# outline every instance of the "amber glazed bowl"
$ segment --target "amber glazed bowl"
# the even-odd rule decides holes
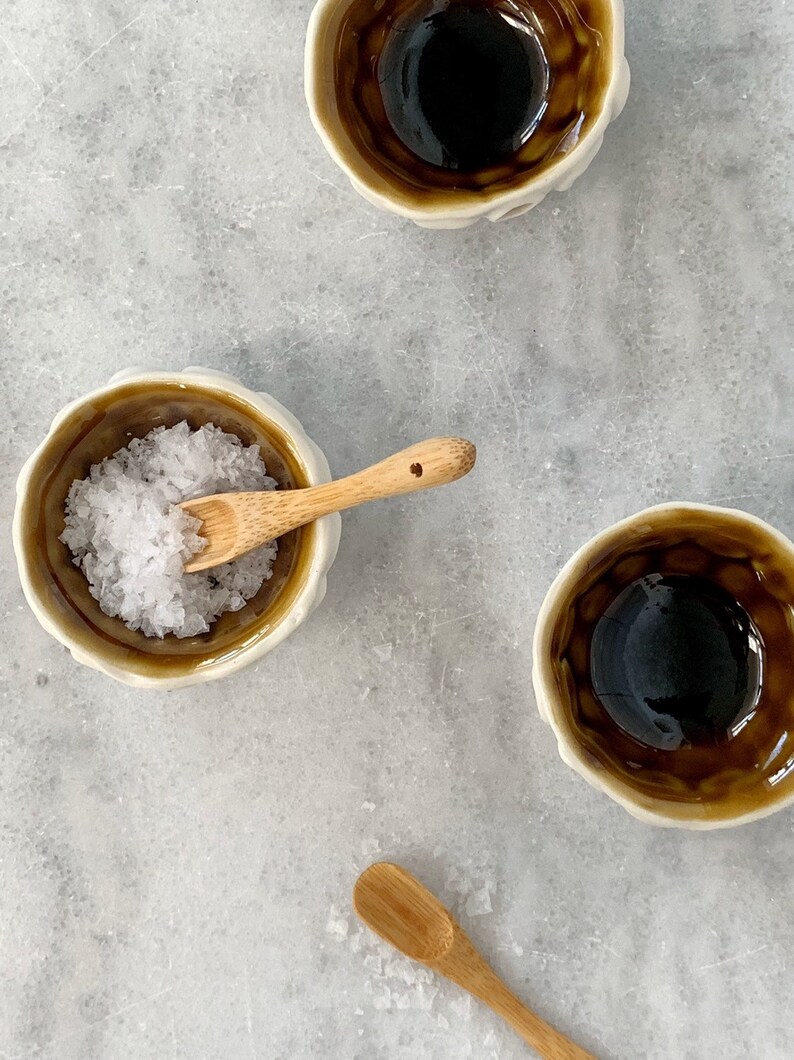
[[[668,504],[648,509],[599,533],[570,559],[551,587],[542,606],[535,632],[533,679],[540,714],[553,727],[562,759],[596,788],[604,792],[639,819],[654,824],[694,829],[728,827],[760,818],[794,803],[794,544],[763,521],[740,511],[693,504]],[[728,738],[711,744],[682,743],[674,747],[653,747],[634,738],[609,715],[589,685],[593,624],[629,584],[653,572],[663,575],[699,575],[727,590],[753,622],[757,687],[747,710],[729,730]]]
[[[64,504],[72,481],[86,476],[91,466],[158,426],[170,427],[185,419],[195,429],[210,422],[239,437],[245,445],[258,444],[268,472],[282,489],[305,488],[331,479],[327,460],[295,418],[271,397],[247,390],[232,378],[207,369],[189,369],[184,372],[123,372],[106,386],[67,406],[55,419],[46,438],[23,467],[18,480],[13,535],[22,588],[41,626],[67,647],[75,659],[124,683],[140,687],[175,688],[220,678],[258,660],[291,633],[321,601],[326,591],[326,574],[336,554],[342,521],[335,514],[281,537],[272,577],[240,611],[222,615],[206,634],[190,638],[150,638],[127,628],[120,619],[106,616],[89,592],[87,581],[59,537],[64,528]]]
[[[370,73],[388,45],[391,23],[417,3],[412,0],[317,0],[307,30],[304,71],[305,91],[311,119],[327,151],[360,195],[379,208],[409,219],[424,228],[459,229],[485,218],[495,221],[517,217],[538,205],[552,191],[566,191],[591,163],[602,144],[607,127],[622,111],[629,91],[630,75],[624,52],[624,0],[559,0],[559,10],[539,15],[529,3],[533,21],[550,32],[546,43],[555,42],[547,57],[553,68],[552,93],[570,89],[575,96],[591,76],[599,83],[598,98],[570,127],[556,124],[553,93],[537,130],[513,160],[500,162],[465,178],[455,170],[417,165],[407,148],[394,141],[382,104],[378,100],[381,80]],[[545,161],[534,158],[540,131],[547,122],[553,127],[547,138],[557,145]],[[593,37],[592,48],[577,68],[567,66],[587,34]],[[562,12],[572,13],[581,24],[563,29]]]

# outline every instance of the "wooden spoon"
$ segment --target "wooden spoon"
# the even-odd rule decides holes
[[[527,1008],[505,985],[480,955],[460,926],[437,898],[403,868],[395,864],[383,862],[372,865],[357,879],[353,896],[354,908],[361,919],[376,933],[407,956],[426,965],[454,982],[484,1002],[503,1018],[546,1060],[596,1060],[593,1056],[575,1044]]]
[[[441,437],[418,443],[354,475],[318,486],[295,490],[220,494],[183,502],[180,507],[203,523],[199,533],[208,540],[205,548],[187,561],[184,568],[186,572],[200,571],[234,559],[261,545],[327,514],[344,510],[374,500],[423,490],[451,482],[467,474],[475,466],[476,450],[473,444],[463,439]]]

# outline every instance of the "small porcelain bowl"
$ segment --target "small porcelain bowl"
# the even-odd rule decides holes
[[[534,637],[533,680],[539,711],[554,731],[562,759],[592,785],[607,794],[637,818],[653,824],[693,829],[713,829],[753,821],[794,803],[794,681],[791,664],[794,653],[794,544],[766,523],[744,512],[696,504],[665,504],[639,513],[596,535],[569,560],[552,585],[541,608]],[[729,726],[726,741],[679,742],[663,699],[647,700],[661,734],[674,732],[674,743],[638,741],[625,726],[620,725],[593,693],[591,646],[596,623],[625,587],[654,573],[664,575],[697,575],[729,592],[727,599],[739,604],[751,621],[753,661],[743,674],[753,673],[756,686],[744,710]],[[698,710],[713,711],[712,700],[699,691],[691,693]],[[700,659],[718,657],[704,652],[689,638],[685,644]],[[621,635],[605,634],[612,644],[622,644]]]
[[[538,205],[552,191],[566,191],[591,163],[602,143],[607,126],[621,113],[628,95],[631,74],[624,53],[624,19],[623,0],[602,0],[607,28],[602,35],[606,73],[597,111],[580,134],[581,121],[560,136],[557,152],[549,164],[508,177],[497,176],[481,181],[472,191],[454,184],[439,185],[400,178],[375,162],[383,135],[369,128],[356,139],[342,116],[337,96],[337,75],[342,51],[341,36],[349,11],[362,0],[318,0],[309,21],[305,53],[305,92],[312,122],[329,154],[348,177],[354,189],[375,206],[407,218],[425,228],[452,229],[465,227],[484,217],[492,221],[517,217]],[[374,0],[371,9],[380,18],[392,6],[405,5],[406,0]],[[567,69],[563,79],[576,83],[580,75]],[[579,44],[569,37],[562,45],[568,52]],[[372,93],[369,85],[360,94],[362,99]],[[587,22],[586,12],[582,16],[584,26]],[[405,149],[396,149],[406,158]]]
[[[333,514],[281,538],[273,575],[241,611],[223,614],[207,634],[191,638],[151,638],[127,629],[120,619],[105,616],[89,592],[87,582],[59,537],[64,528],[64,503],[72,480],[86,476],[90,467],[159,425],[172,426],[185,419],[194,429],[210,421],[248,444],[259,444],[267,470],[281,489],[308,487],[331,479],[327,460],[294,417],[273,398],[246,389],[231,377],[208,369],[191,368],[181,372],[122,372],[106,386],[66,406],[54,420],[46,437],[24,466],[18,478],[13,537],[23,591],[41,626],[69,649],[74,659],[128,685],[165,689],[185,686],[220,678],[260,659],[300,625],[325,596],[327,572],[335,558],[341,530],[341,517]]]

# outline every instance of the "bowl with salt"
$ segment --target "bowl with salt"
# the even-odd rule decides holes
[[[229,376],[207,369],[191,368],[181,372],[124,371],[108,384],[63,408],[19,475],[14,520],[14,545],[24,594],[42,626],[69,649],[75,660],[136,687],[176,688],[220,678],[260,659],[300,625],[325,596],[327,572],[336,556],[341,527],[339,515],[325,516],[234,562],[203,573],[183,575],[182,562],[201,547],[198,522],[182,514],[175,505],[192,497],[231,490],[307,488],[330,480],[328,461],[294,416],[270,396],[249,390]]]

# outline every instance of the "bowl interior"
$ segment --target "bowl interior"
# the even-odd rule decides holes
[[[85,477],[93,465],[160,425],[171,427],[185,419],[193,429],[210,422],[239,437],[245,445],[258,444],[268,472],[277,481],[279,489],[303,488],[311,484],[302,460],[291,438],[255,406],[223,389],[181,380],[130,381],[79,404],[48,438],[34,463],[20,509],[22,561],[31,589],[42,609],[68,642],[108,666],[147,677],[174,678],[227,661],[256,644],[282,621],[305,583],[310,568],[315,531],[311,525],[280,538],[272,576],[240,611],[223,614],[207,633],[191,638],[150,638],[127,628],[120,619],[106,616],[91,595],[84,575],[74,564],[68,547],[58,540],[65,526],[64,505],[72,481]]]
[[[597,538],[561,576],[553,606],[544,627],[539,664],[554,725],[562,735],[567,754],[611,793],[651,812],[678,820],[731,819],[767,809],[794,796],[794,683],[790,678],[794,641],[794,546],[778,533],[741,513],[709,508],[668,507],[649,511]],[[753,620],[763,643],[763,675],[755,708],[724,743],[668,749],[647,746],[622,729],[606,712],[588,683],[592,625],[625,586],[652,570],[655,565],[662,574],[697,574],[720,579]],[[710,567],[704,568],[703,550],[714,557]]]
[[[320,0],[314,12],[307,47],[307,92],[314,116],[335,156],[360,186],[408,211],[429,215],[442,209],[467,210],[487,204],[511,191],[523,189],[580,150],[601,123],[609,93],[620,66],[614,53],[617,31],[613,0],[533,0],[524,13],[523,3],[505,3],[501,0],[482,0],[483,7],[504,8],[511,22],[528,18],[550,71],[548,92],[536,129],[515,154],[473,172],[424,162],[397,137],[382,100],[380,57],[388,53],[389,41],[404,34],[403,23],[415,16],[428,24],[425,8],[436,12],[443,4],[429,0]]]

